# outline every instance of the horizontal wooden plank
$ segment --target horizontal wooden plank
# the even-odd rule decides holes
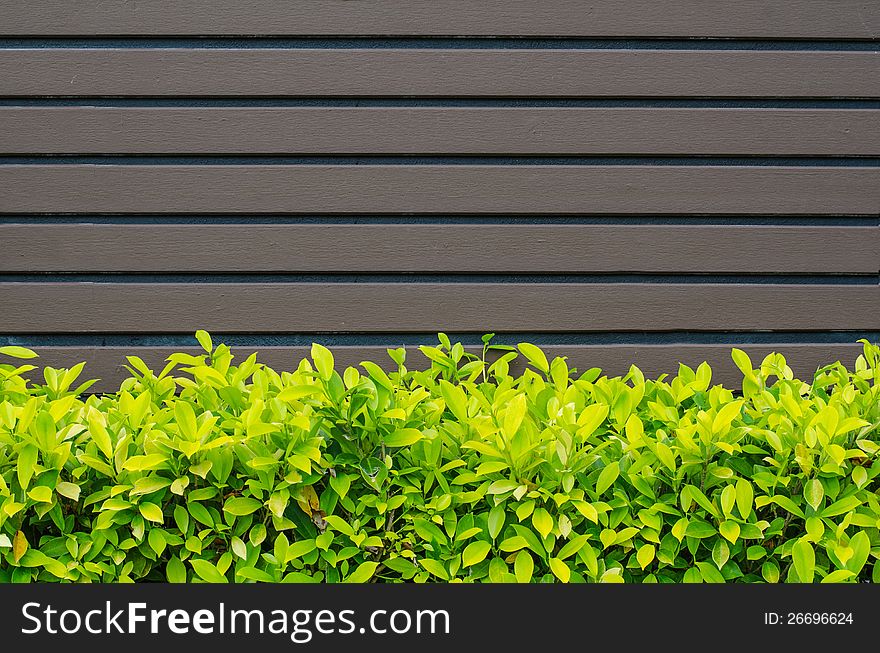
[[[880,167],[832,166],[663,166],[493,165],[151,165],[18,164],[0,166],[0,213],[186,213],[407,214],[411,213],[560,214],[597,214],[620,213],[647,214],[877,214],[880,203]]]
[[[647,50],[479,49],[198,49],[167,48],[79,49],[0,49],[0,96],[261,96],[284,97],[332,96],[513,97],[880,97],[880,60],[874,52],[850,51]]]
[[[880,14],[876,3],[863,0],[742,0],[732,3],[710,3],[700,0],[592,0],[588,5],[578,0],[408,0],[404,3],[394,0],[351,1],[335,0],[201,0],[152,0],[148,2],[108,2],[100,0],[7,0],[0,5],[0,35],[106,36],[127,35],[397,35],[442,35],[610,36],[689,37],[696,36],[786,38],[876,38],[880,31]]]
[[[0,259],[1,273],[47,272],[210,273],[620,273],[702,273],[877,274],[880,270],[880,229],[873,227],[610,225],[493,225],[409,224],[195,225],[43,224],[0,224],[4,255]]]
[[[880,110],[817,109],[519,108],[339,108],[241,108],[0,107],[0,153],[11,154],[302,154],[525,154],[566,155],[616,154],[628,155],[699,154],[734,155],[880,155]]]
[[[880,299],[880,285],[789,284],[503,283],[351,283],[101,283],[79,282],[0,282],[0,332],[15,333],[186,333],[201,329],[225,333],[320,332],[484,332],[488,331],[553,332],[623,331],[876,330]]]
[[[631,364],[635,364],[651,379],[663,374],[677,375],[679,362],[694,368],[706,360],[713,368],[713,383],[722,383],[733,390],[740,387],[742,375],[731,360],[730,351],[735,346],[747,352],[756,366],[770,352],[781,352],[797,377],[809,381],[818,368],[839,360],[850,368],[862,350],[861,344],[769,344],[705,345],[683,344],[655,345],[626,344],[614,345],[554,345],[542,347],[548,356],[566,356],[570,367],[583,371],[597,366],[610,375],[626,374]],[[68,368],[82,361],[88,363],[79,380],[100,379],[89,392],[110,392],[118,389],[120,382],[128,376],[126,356],[137,355],[158,373],[164,366],[166,357],[179,350],[196,355],[203,352],[199,349],[159,347],[52,347],[35,347],[41,357],[31,362],[41,367]],[[235,361],[240,361],[252,353],[257,352],[257,360],[277,370],[294,370],[301,359],[309,357],[309,347],[233,347]],[[337,370],[369,360],[380,364],[388,370],[397,369],[386,353],[386,348],[400,346],[390,340],[387,346],[332,346]],[[425,369],[429,362],[415,346],[406,346],[408,369]],[[514,373],[524,369],[522,357],[511,366]],[[43,381],[37,369],[29,375],[36,382]],[[467,347],[470,352],[479,355],[479,348]]]

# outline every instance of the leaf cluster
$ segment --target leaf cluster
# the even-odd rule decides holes
[[[634,365],[625,376],[609,377],[599,369],[573,370],[562,356],[550,361],[536,345],[496,346],[488,336],[481,356],[440,334],[438,345],[420,348],[432,363],[427,370],[407,369],[405,349],[389,350],[392,370],[372,362],[337,371],[332,353],[317,343],[293,371],[276,371],[258,362],[255,354],[234,364],[231,350],[199,331],[203,355],[174,354],[158,374],[136,357],[128,357],[130,376],[112,394],[88,395],[89,382],[76,386],[83,364],[65,371],[44,367],[39,384],[25,379],[37,367],[21,362],[36,355],[21,347],[0,347],[0,581],[133,582],[137,581],[206,582],[839,582],[880,581],[880,348],[867,342],[852,371],[838,362],[819,369],[809,383],[794,378],[782,355],[770,354],[756,367],[742,350],[731,353],[744,378],[736,391],[713,383],[709,364],[651,380]]]

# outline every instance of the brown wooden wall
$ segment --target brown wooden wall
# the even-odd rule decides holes
[[[711,361],[720,381],[738,382],[728,351],[736,345],[756,356],[780,350],[805,378],[824,362],[855,359],[858,338],[880,339],[880,4],[874,0],[590,0],[158,0],[110,3],[97,0],[7,0],[0,4],[0,343],[32,346],[53,366],[85,361],[107,390],[120,380],[125,354],[136,353],[157,366],[170,351],[194,347],[193,330],[206,328],[241,352],[260,351],[268,363],[289,369],[315,339],[332,347],[343,365],[383,357],[386,346],[429,344],[440,330],[475,346],[486,331],[509,344],[529,339],[583,369],[597,365],[617,374],[636,361],[649,375],[676,371],[678,362]]]

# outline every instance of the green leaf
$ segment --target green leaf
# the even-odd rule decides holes
[[[504,552],[513,552],[528,547],[529,545],[526,539],[521,536],[517,535],[506,539],[499,544],[499,549]]]
[[[568,583],[570,579],[571,573],[570,569],[565,562],[557,558],[550,558],[549,565],[552,572],[561,582]]]
[[[639,548],[636,555],[637,561],[643,571],[654,559],[656,550],[654,545],[650,544],[645,544]]]
[[[751,483],[744,479],[738,479],[736,483],[736,505],[739,512],[743,519],[747,519],[751,513],[754,503],[754,491]]]
[[[261,582],[274,582],[274,578],[266,572],[254,567],[244,567],[236,570],[236,574],[243,579]]]
[[[715,528],[709,523],[704,521],[695,520],[689,522],[685,531],[686,535],[695,538],[702,539],[714,536],[717,532]]]
[[[519,487],[519,483],[513,481],[503,480],[493,482],[488,488],[486,493],[491,494],[502,494],[514,490]]]
[[[223,510],[235,516],[243,516],[251,514],[259,510],[262,506],[261,502],[253,498],[241,497],[230,497],[224,504]]]
[[[0,348],[0,354],[19,359],[30,359],[39,357],[36,353],[29,349],[18,346],[4,346]]]
[[[204,581],[210,583],[227,583],[228,581],[224,575],[209,561],[201,559],[191,559],[190,564],[198,577]]]
[[[752,375],[754,371],[750,358],[744,351],[737,348],[733,348],[731,354],[733,360],[735,364],[743,373],[747,377]]]
[[[532,523],[536,530],[541,534],[542,538],[545,538],[549,535],[553,528],[553,519],[545,509],[541,507],[534,509],[532,517]]]
[[[149,531],[148,536],[148,543],[152,550],[159,556],[161,556],[165,549],[167,543],[161,530],[154,528]]]
[[[670,471],[674,472],[676,469],[676,464],[675,455],[669,447],[664,442],[658,442],[656,445],[656,454],[661,463],[667,467]]]
[[[721,535],[732,543],[735,544],[740,534],[741,529],[738,523],[729,520],[722,522],[719,527],[719,531]]]
[[[696,563],[703,581],[707,583],[725,583],[725,579],[718,569],[711,563],[701,561]]]
[[[812,479],[805,484],[803,495],[809,505],[812,506],[814,510],[818,510],[822,504],[824,497],[824,489],[821,483],[818,479]]]
[[[316,370],[322,379],[328,380],[332,377],[334,370],[334,358],[331,352],[325,347],[317,343],[313,343],[311,347],[311,356],[314,361]]]
[[[462,563],[465,568],[475,565],[483,561],[491,548],[490,543],[479,540],[471,543],[465,548],[462,554]]]
[[[527,550],[520,550],[514,561],[514,572],[518,583],[529,583],[532,578],[534,570],[534,562],[532,557]]]
[[[337,474],[335,477],[331,476],[329,482],[332,489],[336,492],[340,499],[345,498],[350,488],[353,476],[345,474]]]
[[[826,518],[840,515],[849,512],[862,505],[860,500],[853,496],[848,496],[833,503],[827,507],[821,512],[821,516]]]
[[[792,557],[794,568],[797,574],[798,579],[803,583],[812,583],[815,572],[815,553],[811,544],[807,539],[801,538],[795,544],[792,549]]]
[[[187,583],[187,574],[185,566],[178,557],[174,556],[168,562],[166,566],[166,577],[169,583]]]
[[[17,476],[20,486],[25,489],[28,487],[30,480],[34,475],[35,469],[37,463],[38,451],[37,447],[31,444],[27,444],[23,446],[18,455],[17,466]]]
[[[214,522],[208,510],[202,505],[198,503],[192,502],[186,505],[190,515],[198,522],[210,528],[214,528]]]
[[[376,562],[369,561],[361,563],[343,582],[350,583],[365,583],[372,578],[378,566]]]
[[[518,344],[517,346],[519,350],[535,368],[545,374],[549,373],[549,364],[545,354],[540,348],[532,344],[523,342]]]
[[[598,477],[596,485],[596,491],[597,495],[602,495],[615,482],[619,475],[620,471],[618,462],[614,461],[605,466]]]
[[[29,548],[29,543],[24,533],[19,529],[13,537],[12,545],[13,561],[18,564]]]
[[[164,521],[163,512],[160,507],[155,504],[149,502],[145,502],[138,505],[139,512],[147,520],[161,524]]]
[[[189,519],[189,514],[185,508],[179,504],[174,507],[173,514],[174,520],[180,532],[185,535],[188,529]]]
[[[419,441],[424,437],[420,430],[412,428],[402,428],[384,437],[384,444],[389,447],[400,447],[409,446]]]
[[[94,417],[89,417],[89,432],[93,440],[100,450],[108,459],[112,460],[113,456],[113,448],[110,436],[104,424],[98,419]]]
[[[762,576],[768,583],[775,583],[779,582],[780,572],[778,565],[773,560],[769,560],[763,563],[761,570]]]
[[[150,454],[148,455],[137,455],[127,459],[123,466],[126,471],[142,471],[160,468],[168,465],[168,460],[164,454]]]
[[[711,554],[712,555],[712,559],[718,569],[721,570],[730,558],[730,549],[727,543],[724,539],[718,539],[713,546]]]
[[[231,547],[234,554],[243,559],[247,559],[247,547],[245,543],[237,536],[232,538],[231,543]]]
[[[51,503],[53,499],[53,493],[52,488],[45,486],[36,486],[28,492],[28,497],[37,502]]]
[[[193,408],[190,404],[181,400],[175,402],[174,407],[175,420],[182,436],[188,440],[195,441],[198,437],[197,419]]]
[[[849,546],[853,551],[853,555],[846,563],[846,568],[854,574],[857,575],[861,572],[866,563],[871,552],[871,542],[868,534],[864,531],[859,531],[849,540]]]
[[[445,380],[440,380],[440,389],[441,395],[446,405],[459,422],[467,423],[468,417],[468,400],[462,388],[454,385]]]
[[[822,579],[821,583],[842,583],[848,581],[856,576],[853,572],[847,569],[842,570],[836,570],[831,572]]]
[[[293,543],[288,546],[284,558],[289,561],[297,559],[314,551],[317,547],[316,541],[313,539],[308,539],[306,540],[300,540]]]
[[[489,513],[487,520],[488,531],[491,538],[495,540],[500,533],[505,523],[506,515],[503,505],[499,505],[492,508]]]
[[[433,575],[445,581],[449,581],[449,575],[443,564],[437,560],[429,558],[424,558],[419,560],[419,564],[427,571]]]
[[[213,345],[211,337],[206,331],[202,330],[198,330],[195,334],[196,339],[205,351],[210,354],[213,350]]]
[[[805,513],[789,498],[782,495],[776,495],[772,497],[772,501],[778,505],[801,519],[805,519]]]

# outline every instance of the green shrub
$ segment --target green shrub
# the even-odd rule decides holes
[[[880,500],[880,348],[867,343],[852,372],[837,362],[819,370],[810,384],[794,379],[781,354],[769,355],[756,369],[743,351],[732,353],[745,378],[737,392],[712,384],[710,366],[680,367],[677,377],[648,380],[634,366],[625,377],[608,378],[597,368],[578,373],[526,343],[490,362],[441,336],[439,346],[421,348],[433,363],[427,371],[407,371],[403,350],[388,351],[399,370],[388,375],[374,362],[336,372],[331,352],[317,344],[293,372],[277,372],[258,363],[254,355],[234,366],[230,350],[199,331],[205,355],[174,354],[159,375],[131,356],[129,377],[115,394],[89,396],[73,385],[83,368],[42,370],[46,383],[34,386],[21,376],[35,368],[0,363],[0,581],[414,582],[831,582],[880,581]],[[534,368],[511,376],[508,364],[521,354]],[[32,357],[28,349],[0,348],[7,359]]]

